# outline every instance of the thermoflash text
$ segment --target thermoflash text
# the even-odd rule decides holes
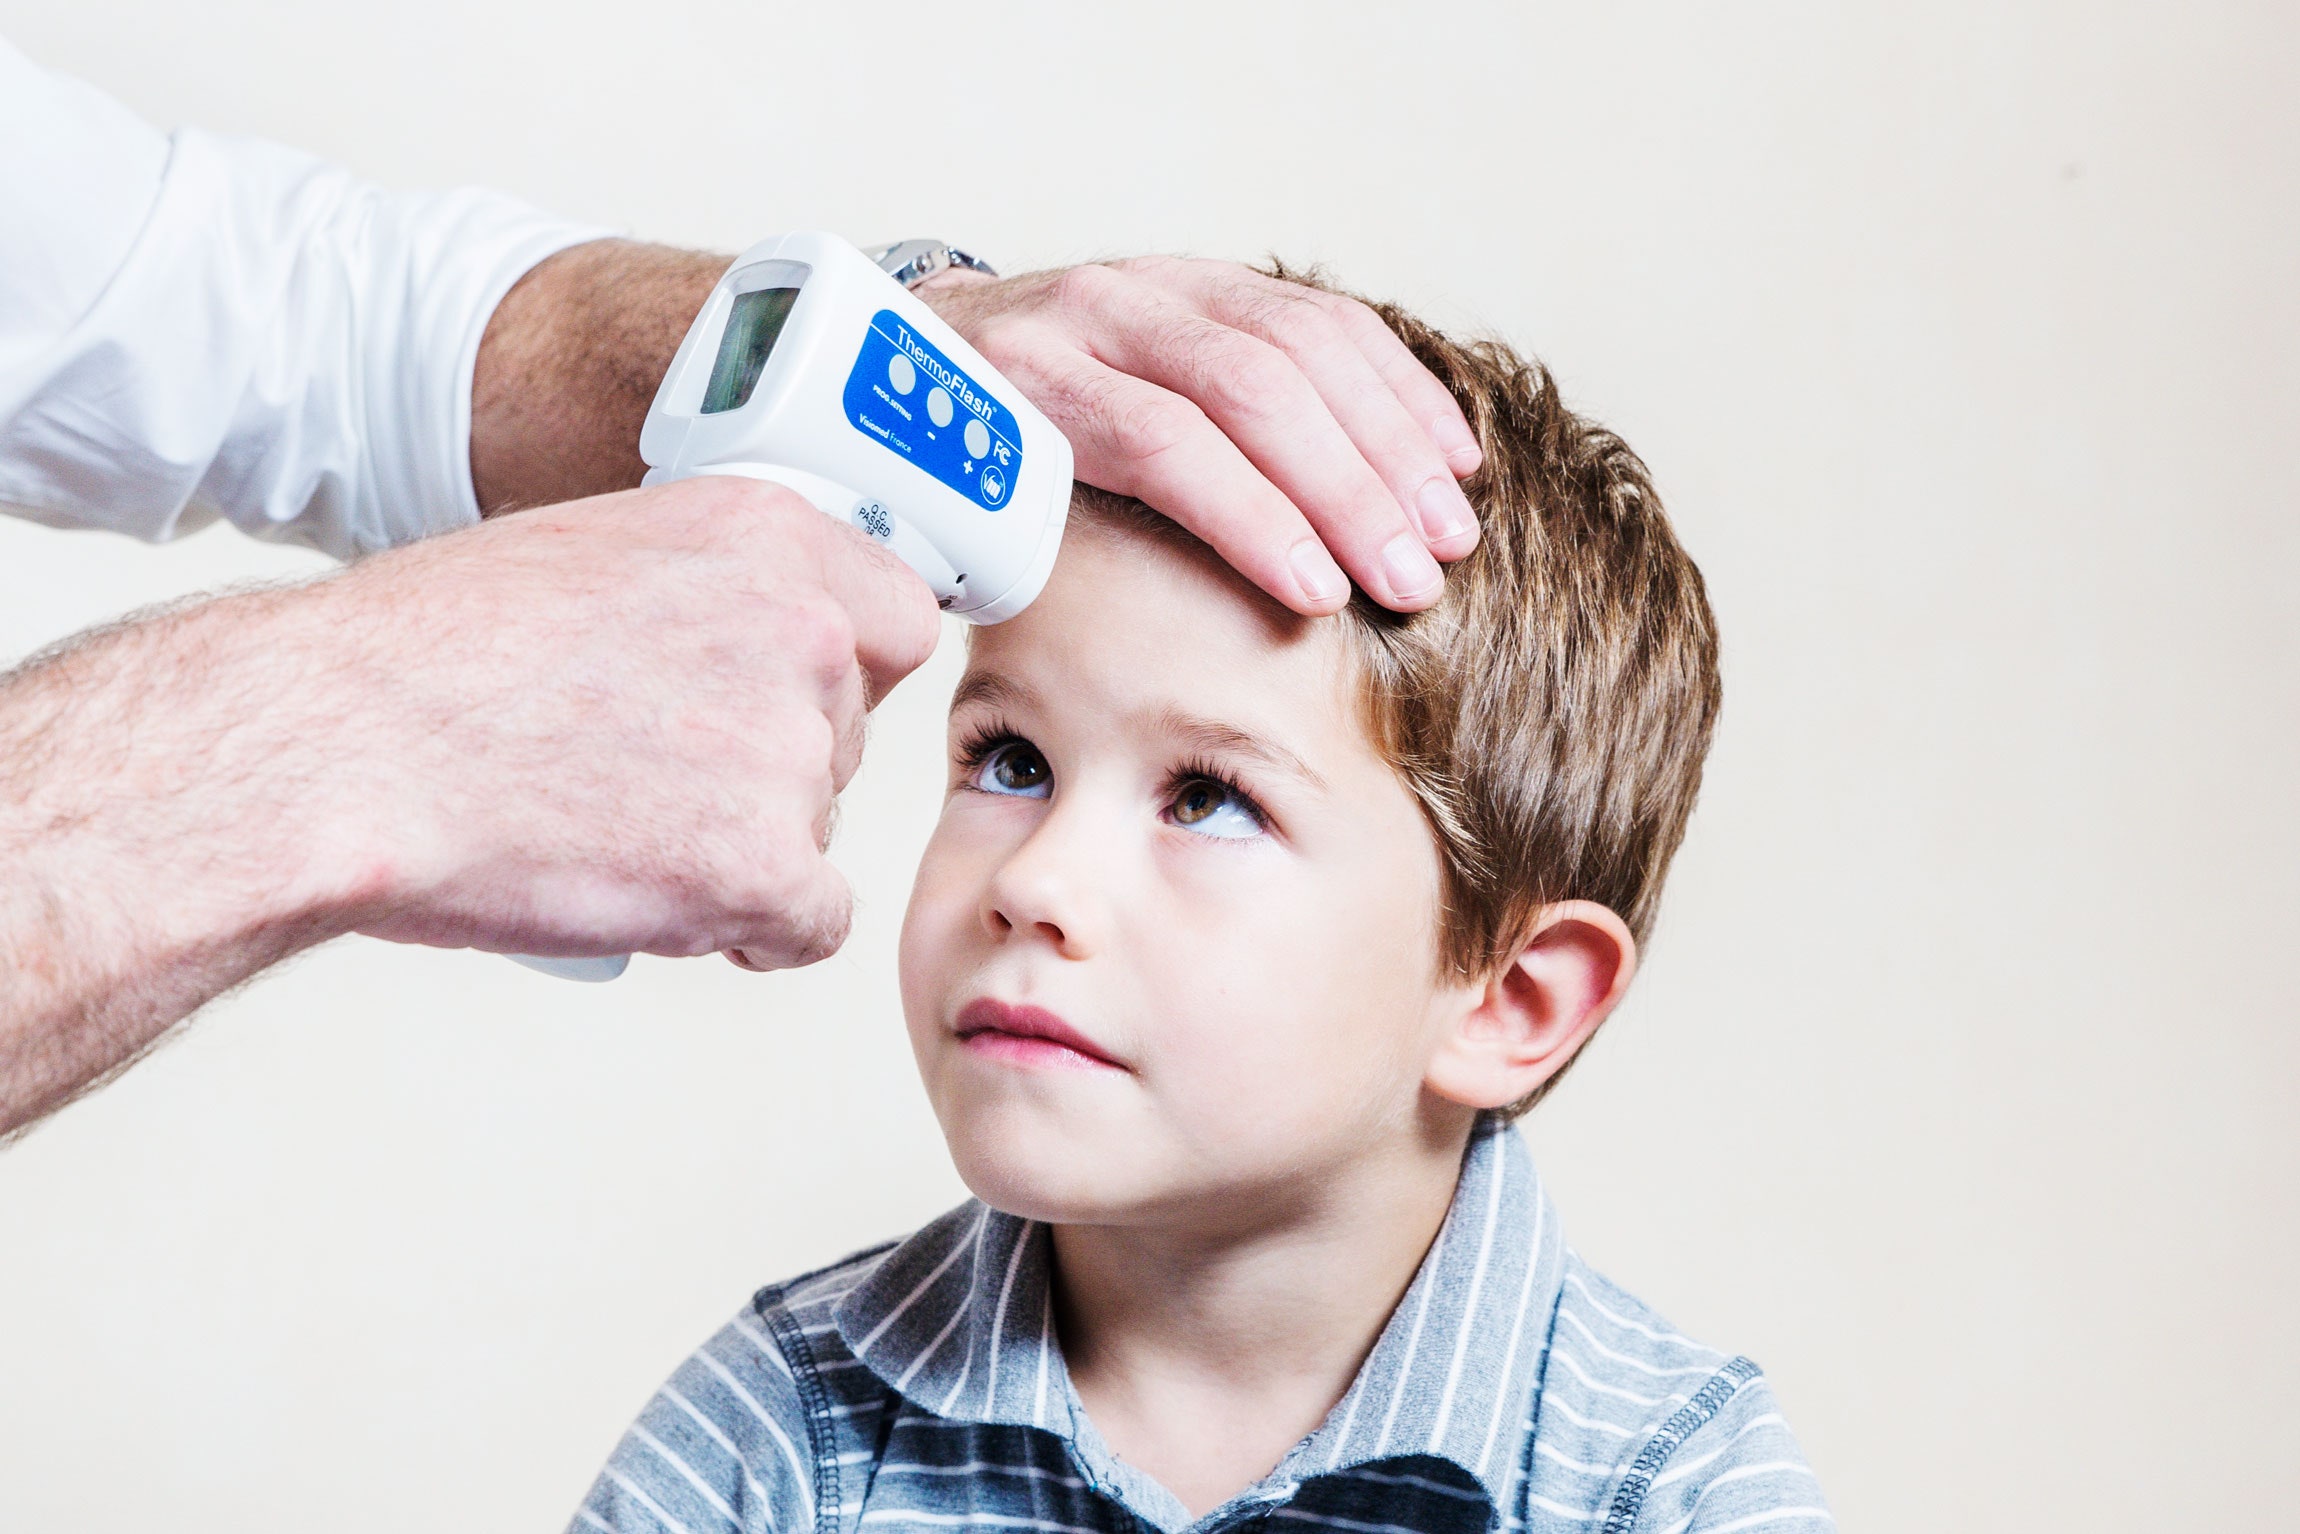
[[[640,445],[648,485],[706,474],[736,475],[781,483],[888,548],[927,582],[945,610],[975,623],[993,623],[1019,613],[1042,590],[1056,556],[1072,489],[1073,456],[1068,441],[956,332],[856,247],[831,234],[804,231],[769,240],[744,253],[721,279],[681,343],[644,424]],[[521,963],[566,978],[609,980],[624,971],[627,957],[565,960],[520,956]]]

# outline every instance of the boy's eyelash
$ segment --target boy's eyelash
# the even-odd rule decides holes
[[[1270,817],[1253,796],[1228,774],[1202,758],[1189,758],[1178,765],[1166,782],[1164,793],[1170,799],[1191,782],[1207,782],[1220,787],[1259,825],[1266,829],[1270,824]]]
[[[960,766],[969,769],[980,768],[998,749],[1013,744],[1028,744],[1027,740],[1003,721],[993,718],[969,728],[957,745],[957,755]]]

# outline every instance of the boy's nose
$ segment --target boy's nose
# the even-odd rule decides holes
[[[1047,943],[1063,958],[1085,959],[1100,947],[1104,922],[1102,886],[1116,849],[1107,837],[1101,838],[1101,857],[1096,857],[1095,840],[1077,821],[1083,818],[1056,812],[1042,821],[1029,838],[1000,863],[986,886],[979,913],[990,936],[1001,941],[1019,938]]]

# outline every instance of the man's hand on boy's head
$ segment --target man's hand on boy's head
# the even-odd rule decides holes
[[[921,295],[1036,403],[1072,441],[1080,480],[1145,502],[1189,528],[1278,601],[1307,615],[1335,612],[1347,601],[1350,579],[1387,607],[1410,611],[1433,603],[1443,584],[1437,559],[1459,558],[1476,545],[1476,522],[1457,482],[1479,465],[1477,441],[1451,396],[1365,304],[1224,262],[1153,256],[997,279],[954,270],[921,287]]]

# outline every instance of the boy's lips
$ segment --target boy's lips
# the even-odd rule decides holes
[[[958,1014],[954,1030],[962,1045],[1015,1065],[1126,1070],[1126,1066],[1055,1014],[1040,1007],[1012,1004],[985,997],[969,1002]]]

